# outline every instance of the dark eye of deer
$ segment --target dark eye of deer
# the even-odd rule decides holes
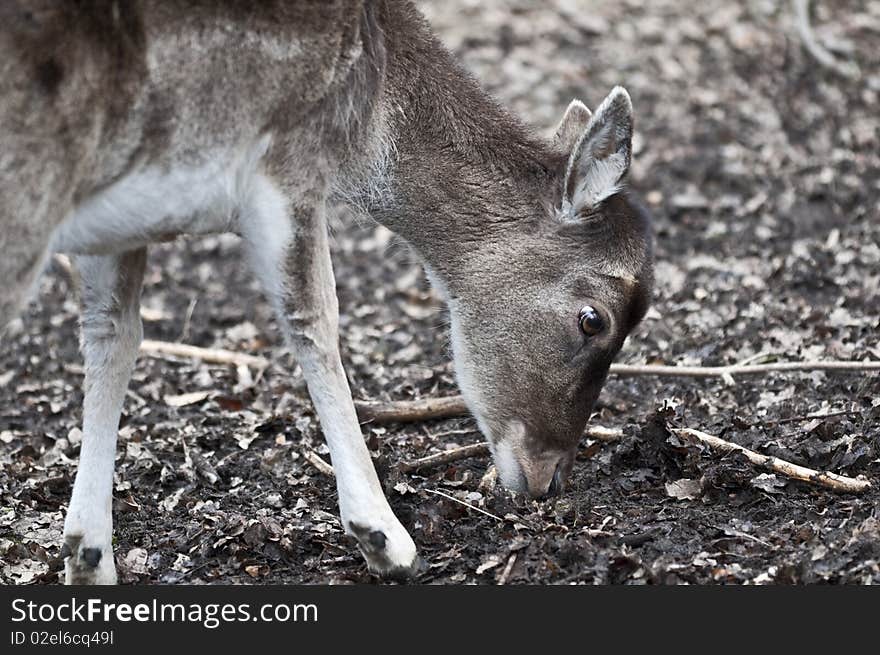
[[[605,326],[604,321],[597,311],[591,306],[587,305],[580,310],[579,319],[579,327],[583,334],[587,336],[594,336],[602,332]]]

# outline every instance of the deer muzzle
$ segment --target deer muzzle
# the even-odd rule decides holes
[[[559,495],[564,489],[566,480],[572,468],[573,460],[571,454],[552,448],[543,449],[527,442],[528,437],[525,426],[520,421],[512,421],[505,433],[493,446],[493,453],[500,480],[504,486],[514,491],[527,494],[536,499],[542,499]]]

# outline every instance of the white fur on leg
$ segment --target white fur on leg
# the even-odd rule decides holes
[[[356,537],[371,569],[380,574],[408,570],[415,565],[416,549],[410,536],[394,515],[384,495],[362,435],[352,401],[349,387],[335,345],[336,335],[332,334],[336,363],[330,357],[299,351],[299,361],[308,382],[309,391],[321,420],[323,431],[330,450],[337,481],[341,518],[346,532]]]
[[[85,365],[85,385],[83,439],[78,470],[64,528],[66,563],[66,583],[71,584],[115,584],[116,577],[112,545],[112,487],[119,419],[125,394],[134,364],[142,334],[138,300],[145,258],[145,250],[116,256],[82,257],[76,259],[81,276],[82,294],[82,348]]]
[[[297,224],[296,217],[289,217],[284,195],[267,178],[258,178],[250,185],[253,195],[241,214],[240,227],[252,264],[272,300],[288,341],[292,345],[303,371],[330,450],[337,481],[341,517],[346,532],[355,536],[371,569],[380,574],[406,574],[414,569],[417,559],[416,548],[410,536],[394,515],[384,495],[361,432],[339,353],[337,340],[338,310],[323,208],[315,208],[312,217]],[[302,252],[302,260],[312,267],[307,274],[284,275],[294,265],[298,247],[309,247],[311,252]],[[319,306],[305,306],[307,298]],[[309,284],[311,288],[297,288],[296,284]]]

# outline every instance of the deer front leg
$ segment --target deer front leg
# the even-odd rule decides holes
[[[81,343],[85,367],[83,425],[83,438],[78,469],[64,528],[65,580],[67,584],[116,584],[116,575],[112,544],[112,489],[118,427],[124,398],[142,337],[139,301],[146,257],[146,248],[120,255],[76,257],[81,283]]]
[[[288,203],[280,191],[267,180],[260,180],[254,190],[259,199],[242,218],[242,233],[256,271],[275,306],[279,321],[302,369],[329,448],[336,477],[341,518],[345,531],[355,537],[370,569],[380,575],[396,577],[411,575],[417,567],[416,548],[410,536],[394,515],[384,495],[360,429],[338,347],[338,307],[328,241],[324,197]]]

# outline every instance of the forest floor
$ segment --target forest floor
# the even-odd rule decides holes
[[[655,215],[657,292],[653,308],[622,350],[617,362],[707,365],[804,359],[880,360],[880,1],[813,2],[818,37],[861,66],[862,76],[853,81],[819,66],[801,47],[788,2],[773,0],[682,2],[667,0],[605,2],[458,0],[424,5],[443,40],[496,96],[541,131],[550,131],[573,96],[594,107],[616,83],[627,87],[635,103],[637,135],[630,184]],[[419,474],[402,474],[398,463],[482,439],[471,419],[363,427],[392,504],[428,564],[418,583],[880,583],[880,379],[879,375],[806,373],[720,380],[610,377],[592,423],[624,429],[625,439],[612,445],[584,440],[567,493],[541,503],[477,487],[490,461],[475,457]],[[329,459],[299,368],[284,351],[275,322],[232,236],[182,241],[153,248],[144,293],[146,337],[268,356],[274,363],[258,377],[226,366],[141,357],[131,384],[120,432],[114,496],[117,566],[123,583],[343,583],[375,581],[337,519],[335,484],[302,457],[307,448]],[[57,583],[62,528],[80,445],[82,367],[78,349],[76,296],[64,271],[54,266],[43,279],[39,296],[0,347],[0,583]],[[382,228],[354,222],[336,227],[334,242],[344,359],[356,399],[399,400],[456,394],[443,308],[407,247]],[[696,428],[793,462],[875,481],[874,490],[857,496],[836,493],[757,469],[743,459],[685,445],[670,436],[665,426]],[[480,513],[432,492],[438,490],[496,516]]]

